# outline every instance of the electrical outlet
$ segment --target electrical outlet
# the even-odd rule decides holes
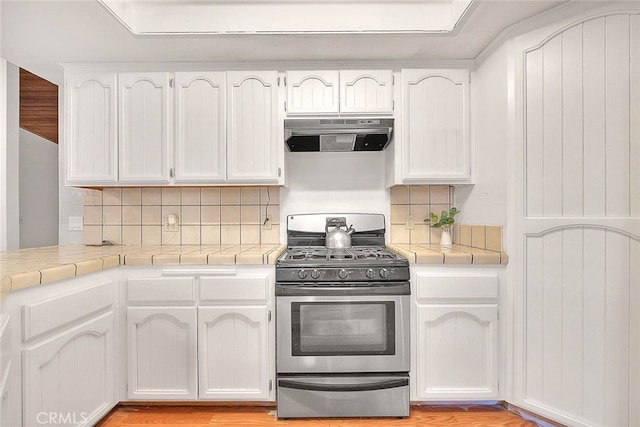
[[[69,231],[82,231],[83,229],[83,217],[79,217],[71,216],[67,218],[69,223],[68,225]]]
[[[263,221],[262,229],[265,230],[271,230],[272,228],[272,222],[271,215],[267,215],[267,216],[264,222]]]
[[[179,225],[178,220],[178,216],[175,214],[169,214],[165,220],[164,225],[164,230],[170,232],[177,232],[178,230]]]
[[[414,229],[415,227],[414,220],[412,215],[406,215],[405,218],[405,229],[410,230]]]

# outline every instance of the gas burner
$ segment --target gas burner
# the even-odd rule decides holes
[[[373,260],[371,261],[390,260],[396,260],[398,256],[383,247],[357,247],[337,249],[329,249],[321,247],[290,247],[281,260],[285,262],[307,261],[320,260],[342,262]]]
[[[385,246],[385,235],[384,216],[380,214],[303,214],[288,216],[287,242],[289,247],[280,257],[276,264],[276,282],[289,283],[322,283],[327,286],[333,286],[343,283],[353,286],[369,282],[378,284],[409,280],[409,264],[407,259],[388,250]],[[337,217],[345,217],[347,223],[352,224],[355,231],[351,236],[351,248],[325,248],[327,221]]]

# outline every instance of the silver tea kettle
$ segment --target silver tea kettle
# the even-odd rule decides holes
[[[351,248],[351,234],[356,230],[351,226],[347,227],[345,217],[328,217],[326,220],[325,233],[326,231],[325,244],[326,248],[331,249]],[[343,231],[342,227],[346,228]],[[328,230],[333,227],[333,230]]]

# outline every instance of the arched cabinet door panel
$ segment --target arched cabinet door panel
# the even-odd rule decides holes
[[[168,184],[170,164],[168,147],[170,143],[171,109],[169,98],[170,94],[170,73],[160,72],[153,73],[122,73],[118,75],[119,93],[119,133],[120,151],[119,174],[120,182],[126,184]]]
[[[175,182],[180,184],[185,183],[223,183],[226,178],[226,101],[225,72],[176,72],[174,90],[175,96]]]
[[[449,70],[445,69],[430,70],[406,69],[401,71],[402,79],[402,128],[400,141],[402,182],[407,184],[416,183],[441,182],[449,183],[468,182],[471,178],[471,149],[469,115],[469,71],[460,69]]]
[[[65,425],[92,425],[108,412],[114,404],[114,379],[117,375],[114,371],[114,323],[113,312],[107,312],[91,320],[23,349],[23,425],[34,425],[43,424],[43,415],[56,414],[58,423]]]
[[[199,307],[198,312],[199,372],[200,398],[231,400],[263,400],[269,397],[270,379],[268,331],[268,306],[231,306]]]
[[[197,398],[196,333],[196,307],[129,307],[127,312],[128,356],[128,398],[140,400],[181,400]]]
[[[393,78],[391,70],[344,70],[340,72],[340,109],[341,113],[385,113],[392,114],[394,109],[393,94]]]
[[[497,304],[477,305],[417,305],[417,363],[419,367],[417,381],[417,399],[438,400],[457,399],[489,399],[498,397],[497,382]]]
[[[261,71],[257,72],[227,72],[227,79],[227,181],[231,183],[250,183],[254,182],[269,183],[278,183],[283,174],[280,160],[284,155],[284,144],[279,137],[282,133],[282,121],[280,117],[278,105],[278,76],[276,71]]]
[[[323,70],[319,71],[287,71],[286,75],[287,93],[287,114],[338,114],[340,105],[339,98],[339,72],[330,70]]]
[[[117,82],[116,73],[102,72],[77,71],[67,73],[65,77],[65,119],[66,179],[67,185],[115,185],[118,180],[118,145],[117,122]]]

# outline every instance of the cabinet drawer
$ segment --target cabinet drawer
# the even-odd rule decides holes
[[[24,323],[23,340],[27,340],[36,336],[55,329],[103,309],[113,304],[113,280],[108,280],[99,285],[32,304],[26,304],[22,306],[22,311]]]
[[[497,301],[498,295],[498,282],[497,275],[438,275],[422,274],[416,276],[417,300],[442,301],[449,301],[462,302],[468,300],[472,302],[479,301]]]
[[[128,303],[151,303],[160,302],[195,303],[195,277],[155,277],[153,278],[132,278],[128,279],[127,289]]]
[[[200,285],[200,300],[220,301],[249,300],[267,301],[268,280],[268,276],[252,276],[248,277],[202,277]]]

